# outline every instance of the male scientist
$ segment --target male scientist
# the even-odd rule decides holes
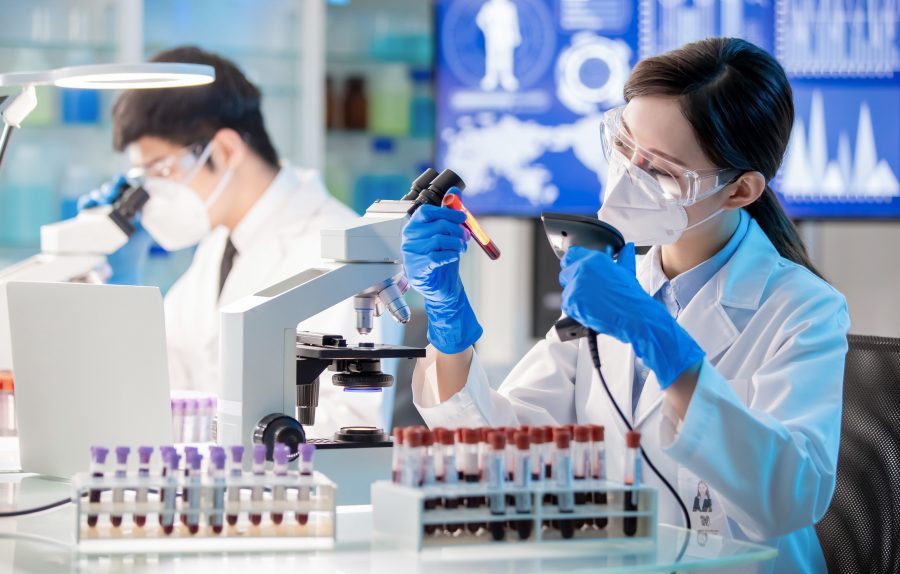
[[[320,263],[320,230],[349,222],[357,216],[327,192],[316,170],[290,167],[280,160],[263,123],[260,92],[231,61],[194,47],[180,47],[157,54],[152,61],[205,64],[215,68],[215,81],[209,85],[174,89],[125,91],[112,107],[114,149],[126,152],[132,166],[141,170],[150,198],[140,218],[144,230],[109,259],[113,270],[112,283],[140,283],[140,268],[153,239],[169,252],[197,245],[191,265],[165,296],[165,312],[171,388],[216,392],[219,378],[219,308]],[[317,424],[306,432],[312,436],[327,436],[342,426],[364,424],[383,426],[380,394],[346,396],[331,384],[321,384]],[[350,335],[355,325],[352,305],[347,301],[301,324],[301,329]],[[92,193],[87,204],[96,203],[98,193]]]

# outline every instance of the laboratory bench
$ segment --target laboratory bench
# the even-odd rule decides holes
[[[660,525],[656,549],[636,551],[634,546],[599,545],[585,541],[536,545],[502,544],[432,548],[415,552],[372,547],[372,510],[370,506],[345,506],[337,508],[337,543],[334,549],[295,553],[261,553],[257,552],[208,554],[193,553],[153,554],[79,555],[74,547],[75,505],[68,504],[38,514],[0,518],[0,573],[116,572],[189,572],[193,574],[243,572],[263,568],[267,571],[361,572],[382,573],[426,572],[430,574],[492,572],[594,572],[637,573],[700,570],[715,570],[769,560],[777,555],[773,548],[711,536],[705,537],[678,527]],[[0,447],[0,513],[33,508],[72,496],[70,482],[17,471],[17,445],[14,439],[4,438]]]

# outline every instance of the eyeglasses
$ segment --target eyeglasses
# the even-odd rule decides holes
[[[190,179],[209,157],[211,150],[211,142],[207,143],[197,143],[189,145],[174,153],[162,157],[144,166],[138,166],[129,171],[129,177],[150,177],[169,178],[180,173],[185,175],[184,180]]]
[[[692,170],[654,152],[640,146],[630,135],[624,127],[622,117],[625,106],[609,109],[603,116],[601,126],[601,138],[604,155],[609,163],[613,154],[620,154],[628,161],[655,179],[660,185],[666,200],[682,205],[690,205],[710,196],[737,179],[743,172],[733,168],[702,170]]]

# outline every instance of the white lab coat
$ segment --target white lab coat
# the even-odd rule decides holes
[[[758,567],[760,572],[825,572],[824,560],[813,526],[825,513],[834,490],[840,431],[843,371],[849,320],[845,297],[807,270],[781,257],[755,221],[751,221],[748,233],[730,260],[694,297],[677,319],[707,353],[694,394],[680,429],[652,371],[643,388],[632,422],[642,433],[642,446],[691,511],[699,480],[707,483],[717,508],[721,509],[722,534],[777,547],[778,558]],[[593,367],[586,340],[561,342],[553,330],[522,359],[497,391],[493,390],[475,354],[465,388],[442,404],[437,398],[433,348],[418,364],[413,381],[413,398],[428,425],[445,427],[530,424],[593,423],[605,425],[609,478],[623,480],[624,425],[615,413]],[[619,405],[630,417],[634,359],[632,347],[602,335],[597,340],[604,374]],[[659,489],[660,521],[677,525],[684,523],[679,507],[665,488],[645,465],[644,480]],[[646,290],[649,277],[649,257],[642,259],[637,276]],[[692,513],[693,529],[702,527]]]
[[[311,267],[321,265],[320,233],[321,229],[344,224],[358,215],[329,195],[316,171],[284,166],[270,186],[232,232],[232,240],[238,252],[221,294],[217,297],[221,260],[229,233],[225,227],[218,227],[198,245],[191,266],[169,291],[165,299],[165,308],[170,378],[172,389],[191,389],[217,393],[219,382],[219,308]],[[320,397],[315,426],[305,430],[312,437],[329,436],[341,426],[365,424],[384,427],[381,412],[381,393],[345,393],[330,383],[330,372],[326,372],[320,385]],[[300,324],[300,329],[341,334],[353,340],[355,321],[352,301],[346,301]]]

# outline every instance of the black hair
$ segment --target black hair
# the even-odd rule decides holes
[[[152,58],[152,62],[172,62],[210,65],[215,69],[215,80],[207,85],[179,88],[136,90],[124,91],[113,106],[113,147],[119,151],[144,136],[158,137],[183,146],[209,142],[219,129],[230,128],[237,132],[252,150],[270,166],[277,169],[279,165],[279,157],[265,128],[261,110],[261,94],[259,89],[249,81],[235,64],[227,59],[194,46],[186,46],[163,51]]]
[[[792,90],[784,70],[773,56],[749,42],[735,38],[709,38],[639,62],[635,67],[625,87],[624,93],[626,101],[639,96],[678,96],[683,114],[692,127],[706,156],[719,167],[760,172],[768,182],[762,195],[746,209],[762,228],[781,256],[805,267],[821,277],[811,260],[794,224],[787,216],[774,192],[768,184],[775,176],[781,164],[793,128],[794,114]]]

